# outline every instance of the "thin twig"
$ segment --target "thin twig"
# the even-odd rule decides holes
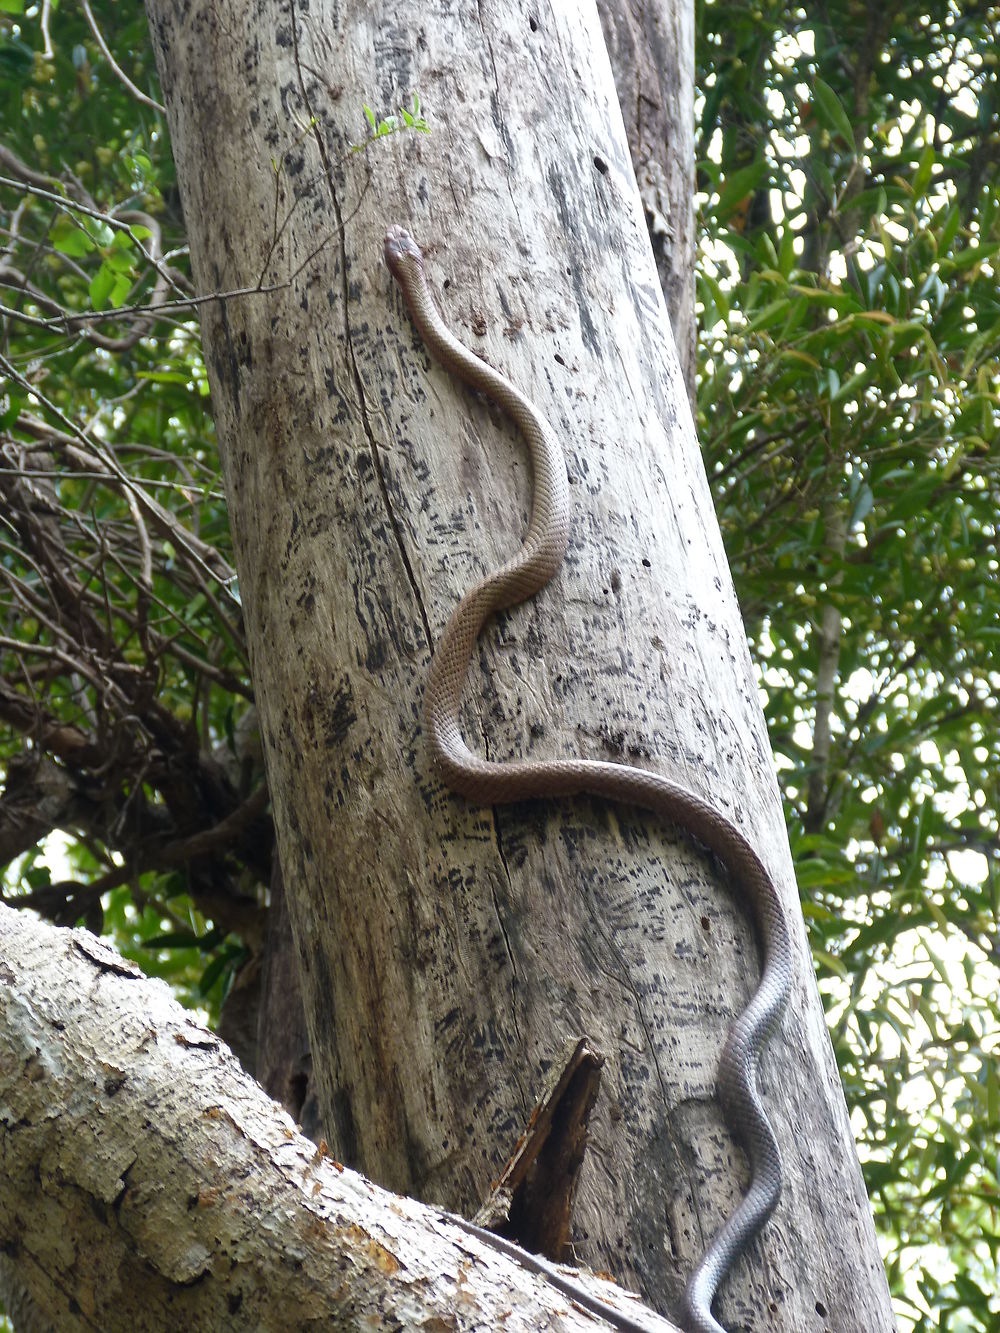
[[[115,75],[136,100],[164,115],[166,114],[165,107],[141,91],[128,77],[117,63],[105,41],[90,8],[89,0],[79,0],[92,33],[101,51]]]
[[[0,176],[0,185],[26,191],[35,197],[45,199],[55,204],[72,218],[72,214],[81,214],[124,232],[137,250],[156,271],[168,286],[177,290],[172,272],[144,247],[140,238],[136,236],[129,222],[76,199],[70,199],[48,187],[62,184],[57,180],[34,172],[0,143],[0,160],[19,173],[18,178]],[[147,214],[128,209],[122,216],[141,217],[155,235],[159,235],[159,224]],[[158,302],[152,309],[161,308]]]
[[[51,0],[43,0],[40,22],[44,45],[42,55],[45,60],[51,60],[54,55],[50,32]]]
[[[19,386],[31,395],[89,451],[88,467],[102,466],[137,498],[154,520],[208,578],[222,584],[235,604],[240,604],[230,585],[235,582],[235,573],[212,546],[198,538],[181,524],[173,515],[150,496],[121,468],[113,454],[85,433],[16,368],[5,355],[0,354],[0,365]],[[53,442],[60,442],[58,433],[49,429]],[[18,425],[28,425],[22,414]],[[213,562],[226,572],[213,567]],[[44,423],[36,423],[42,427],[45,433]],[[67,450],[67,457],[74,456]]]

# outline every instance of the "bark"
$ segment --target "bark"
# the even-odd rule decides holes
[[[376,1188],[297,1132],[291,1119],[248,1077],[225,1046],[174,1001],[164,983],[149,980],[88,931],[56,929],[0,905],[0,1285],[18,1333],[180,1329],[184,1330],[418,1328],[538,1330],[554,1308],[567,1331],[602,1326],[574,1308],[551,1285],[464,1233],[439,1213]],[[635,1303],[609,1283],[587,1277],[588,1290],[635,1312]],[[651,1318],[650,1327],[671,1333],[672,1325]]]
[[[300,975],[282,877],[276,857],[272,878],[267,930],[262,967],[262,995],[258,1013],[255,1074],[270,1095],[280,1102],[306,1134],[318,1141],[322,1133],[300,983]]]
[[[694,5],[687,0],[646,0],[639,4],[616,0],[600,0],[599,9],[623,116],[632,163],[640,189],[650,240],[671,322],[673,336],[692,409],[695,403],[696,339],[694,268],[695,259],[694,40]]]
[[[381,260],[385,225],[402,221],[423,242],[434,287],[456,332],[533,395],[563,436],[575,501],[573,544],[564,570],[529,607],[504,618],[482,646],[483,675],[469,690],[465,732],[488,754],[581,754],[660,766],[713,800],[752,836],[796,911],[791,866],[754,678],[688,409],[595,9],[435,2],[403,15],[396,4],[148,2],[200,292],[285,282],[282,289],[207,307],[203,328],[278,837],[326,1132],[338,1155],[392,1187],[471,1212],[508,1156],[558,1052],[586,1033],[608,1058],[575,1220],[576,1251],[670,1311],[706,1241],[740,1198],[746,1179],[713,1097],[715,1064],[727,1028],[758,979],[752,927],[708,859],[676,832],[633,812],[584,801],[493,810],[467,807],[440,788],[421,746],[420,698],[431,647],[462,588],[514,550],[525,527],[530,483],[521,441],[426,358]],[[718,1310],[739,1329],[890,1328],[889,1299],[800,920],[793,1004],[763,1068],[762,1089],[783,1146],[787,1185],[776,1217],[726,1286]],[[351,154],[365,133],[363,101],[384,115],[418,91],[434,132],[396,134]]]

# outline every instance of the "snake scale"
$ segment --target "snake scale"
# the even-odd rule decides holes
[[[748,1192],[708,1248],[686,1286],[682,1322],[687,1333],[726,1333],[710,1311],[720,1281],[770,1216],[781,1191],[781,1164],[776,1140],[755,1087],[758,1058],[786,1003],[792,974],[789,924],[776,887],[750,843],[727,818],[695,794],[656,772],[611,762],[569,759],[487,762],[469,750],[460,732],[459,709],[466,676],[481,628],[492,614],[530,598],[552,578],[562,561],[569,539],[569,488],[564,458],[557,437],[540,411],[503,376],[464,347],[447,328],[429,292],[419,247],[405,228],[390,226],[383,243],[386,263],[404,295],[417,328],[430,351],[448,371],[504,409],[523,433],[530,450],[533,480],[530,523],[520,551],[464,594],[448,621],[432,658],[426,685],[425,721],[434,762],[446,785],[472,802],[491,804],[584,794],[641,807],[667,819],[714,854],[751,907],[763,944],[763,966],[758,988],[728,1034],[719,1063],[717,1090],[727,1125],[747,1154],[752,1175]],[[561,1290],[624,1331],[649,1327],[607,1306],[547,1262],[457,1218],[464,1228],[553,1281]]]

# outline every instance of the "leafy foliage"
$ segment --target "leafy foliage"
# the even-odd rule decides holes
[[[0,358],[6,392],[0,417],[0,580],[4,589],[0,648],[0,716],[8,729],[0,747],[7,778],[0,817],[0,859],[10,863],[7,899],[61,921],[108,928],[147,971],[171,978],[189,1003],[218,1005],[244,953],[241,942],[261,913],[271,839],[258,763],[244,768],[240,720],[253,717],[226,518],[170,154],[160,113],[135,98],[111,68],[85,18],[75,8],[50,15],[53,31],[14,19],[0,23],[5,136],[0,152],[0,288],[6,315]],[[126,78],[146,89],[155,86],[144,16],[104,5],[97,11],[118,49],[137,52]],[[52,869],[53,843],[41,842],[55,828],[75,834]]]
[[[702,261],[699,282],[702,327],[699,423],[730,559],[759,667],[807,920],[900,1318],[915,1331],[997,1327],[998,945],[998,562],[997,347],[1000,337],[995,261],[1000,245],[997,168],[996,11],[987,5],[849,3],[814,7],[704,3],[699,12]]]

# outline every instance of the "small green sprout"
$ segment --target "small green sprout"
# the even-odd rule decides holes
[[[377,140],[407,129],[430,134],[430,127],[420,112],[419,97],[414,93],[412,111],[400,106],[398,115],[391,115],[379,120],[373,111],[367,104],[363,104],[363,109],[372,132],[370,137],[363,143],[351,145],[351,152],[362,152]]]

